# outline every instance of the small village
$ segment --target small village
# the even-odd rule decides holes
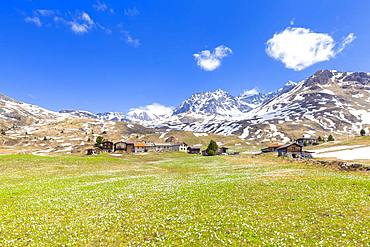
[[[334,141],[334,139],[332,135],[330,135],[327,139],[323,139],[320,137],[316,138],[310,137],[302,137],[297,139],[292,142],[291,142],[284,144],[276,144],[278,143],[271,144],[266,147],[262,148],[260,154],[267,153],[277,152],[279,158],[280,157],[286,157],[296,159],[309,159],[313,158],[313,156],[314,152],[308,151],[303,150],[304,147],[309,146],[319,145],[321,141],[322,142],[326,140],[327,141]]]
[[[114,142],[109,140],[105,140],[101,137],[98,137],[94,148],[90,148],[86,150],[86,155],[96,155],[102,153],[108,153],[116,155],[129,154],[135,154],[155,152],[157,153],[168,152],[181,152],[190,154],[207,156],[222,155],[239,155],[239,152],[229,152],[229,147],[218,146],[216,142],[211,141],[206,150],[201,149],[202,145],[197,145],[191,146],[184,142],[174,143],[175,138],[168,138],[169,142],[163,143],[139,142],[139,143],[124,141],[120,141]],[[324,140],[320,137],[319,138],[305,137],[301,137],[285,144],[273,143],[263,148],[256,154],[277,153],[277,157],[286,157],[294,159],[312,159],[314,152],[303,150],[306,146],[317,145]],[[329,140],[333,139],[332,135]]]
[[[213,153],[209,152],[209,149],[201,151],[201,145],[197,145],[191,146],[184,142],[178,143],[154,143],[144,142],[138,143],[123,141],[114,142],[107,140],[102,140],[99,136],[94,148],[90,148],[86,150],[86,155],[96,155],[102,153],[126,154],[155,152],[159,153],[164,152],[181,152],[191,154],[201,154],[204,156],[223,155],[227,155],[231,154],[235,155],[239,153],[228,153],[229,148],[225,147],[220,147],[213,141],[209,144],[213,146]]]

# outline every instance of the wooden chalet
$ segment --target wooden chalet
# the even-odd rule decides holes
[[[156,143],[155,146],[155,151],[158,152],[163,152],[174,151],[178,151],[179,145],[175,144],[167,143]]]
[[[110,152],[114,151],[114,146],[113,142],[109,141],[104,141],[101,146],[101,150],[104,152]]]
[[[271,144],[266,147],[261,149],[262,154],[263,153],[276,152],[278,148],[282,146],[282,144]]]
[[[227,154],[227,152],[229,148],[225,147],[219,147],[216,153],[218,155],[223,155]]]
[[[201,148],[199,147],[188,147],[187,151],[189,155],[190,154],[201,154]]]
[[[114,145],[114,152],[126,152],[126,142],[120,141],[121,142],[116,142]]]
[[[126,151],[128,154],[136,152],[135,151],[135,144],[133,143],[126,142]]]
[[[303,145],[302,145],[295,143],[289,143],[277,148],[278,156],[280,157],[299,158],[312,158],[312,153],[307,151],[303,151]]]
[[[98,148],[90,148],[86,150],[86,155],[96,155],[100,153],[100,149]]]
[[[132,143],[121,141],[114,143],[114,152],[119,153],[133,153],[135,150],[134,144]]]

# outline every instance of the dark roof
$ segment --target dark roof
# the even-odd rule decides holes
[[[276,149],[278,150],[286,148],[292,145],[296,145],[301,147],[302,149],[303,147],[304,146],[297,143],[288,143]]]
[[[269,144],[268,147],[269,148],[277,148],[282,146],[282,144],[274,143],[273,144]]]
[[[125,144],[127,143],[123,141],[119,141],[114,144],[120,144],[121,143]]]

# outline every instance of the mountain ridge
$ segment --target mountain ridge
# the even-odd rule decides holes
[[[234,96],[222,89],[194,94],[173,109],[158,105],[132,109],[128,114],[120,112],[92,113],[87,111],[73,110],[62,110],[58,113],[36,106],[14,100],[4,95],[0,95],[0,120],[4,122],[10,122],[18,124],[30,124],[41,121],[60,118],[90,118],[105,121],[130,122],[153,128],[183,130],[197,132],[207,132],[225,135],[239,135],[241,139],[257,140],[261,141],[266,140],[286,141],[292,136],[310,133],[312,135],[319,135],[331,132],[343,135],[348,134],[353,134],[361,128],[370,128],[370,73],[360,72],[340,72],[333,70],[320,70],[301,82],[297,83],[289,81],[280,89],[266,93],[261,93],[254,89],[245,91],[238,96]]]

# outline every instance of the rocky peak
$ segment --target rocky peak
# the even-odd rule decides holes
[[[180,104],[174,111],[174,115],[177,115],[185,113],[192,113],[206,115],[232,115],[241,114],[243,109],[246,109],[246,106],[242,106],[242,109],[240,109],[240,105],[236,98],[231,95],[227,92],[221,89],[217,89],[217,90],[209,92],[198,93],[194,94],[189,98]]]
[[[127,120],[125,114],[121,112],[106,112],[102,113],[98,113],[96,114],[97,118],[105,120],[116,121],[122,122]]]
[[[315,74],[311,76],[306,80],[305,84],[309,85],[310,84],[325,84],[329,82],[334,76],[335,71],[325,70],[320,70],[315,73]]]
[[[358,82],[362,84],[369,84],[370,82],[370,73],[360,72],[353,72],[355,73],[350,73],[343,78],[343,81],[354,81]]]

